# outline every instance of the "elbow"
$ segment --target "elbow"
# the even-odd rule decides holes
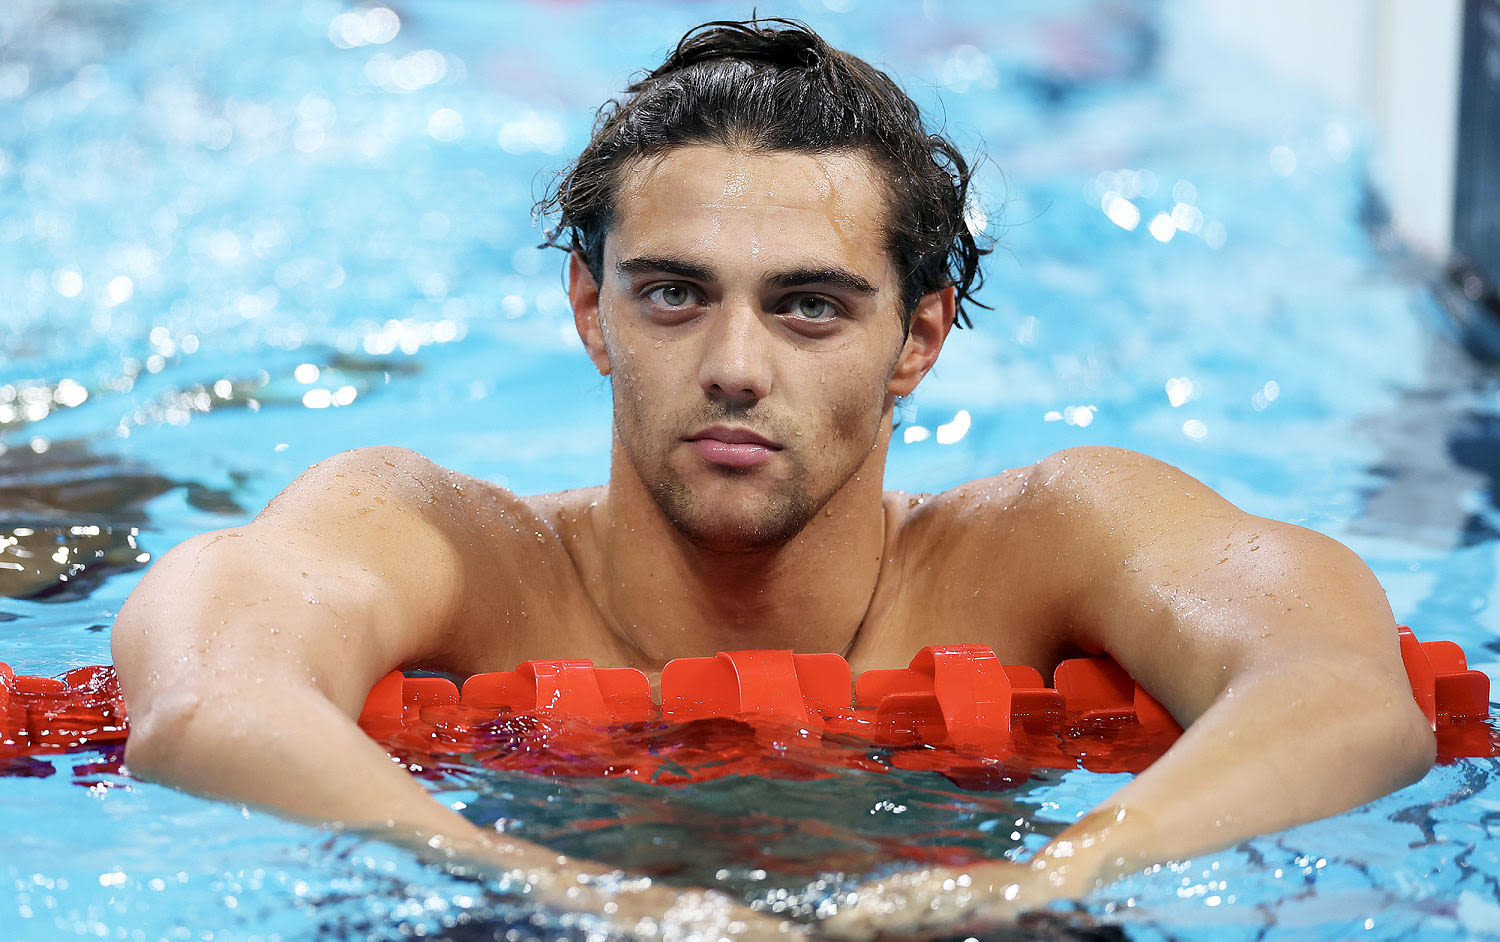
[[[1432,767],[1436,758],[1436,738],[1432,726],[1410,695],[1402,690],[1401,695],[1376,702],[1375,696],[1365,699],[1365,709],[1351,711],[1345,723],[1358,724],[1345,729],[1350,749],[1345,756],[1349,770],[1363,769],[1349,781],[1364,781],[1366,795],[1358,800],[1369,800],[1403,788],[1422,779]]]
[[[201,699],[184,690],[170,696],[155,698],[149,709],[139,713],[132,711],[130,718],[130,730],[126,743],[124,759],[127,771],[135,777],[167,784],[183,784],[181,763],[189,754],[190,731],[200,714]]]
[[[1395,779],[1394,788],[1404,787],[1422,779],[1433,766],[1437,755],[1436,736],[1432,726],[1413,700],[1397,704],[1396,715],[1391,722],[1389,745],[1392,774]]]

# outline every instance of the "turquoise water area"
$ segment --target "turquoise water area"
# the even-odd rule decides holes
[[[597,483],[606,473],[610,393],[576,347],[555,253],[538,252],[529,208],[548,178],[586,139],[592,109],[694,22],[750,9],[721,3],[307,3],[225,4],[12,0],[0,6],[0,628],[0,659],[35,675],[108,661],[108,625],[147,563],[187,536],[244,521],[308,464],[349,446],[396,443],[526,493]],[[1458,640],[1476,667],[1498,674],[1495,475],[1500,412],[1495,370],[1448,317],[1454,304],[1386,232],[1367,182],[1368,134],[1360,120],[1236,57],[1180,2],[889,3],[792,0],[759,11],[805,17],[834,42],[889,68],[963,145],[990,154],[981,172],[983,224],[999,239],[975,330],[955,335],[935,373],[903,408],[887,484],[930,491],[1083,443],[1130,446],[1181,466],[1250,511],[1310,526],[1351,544],[1377,571],[1398,616],[1425,638]],[[538,939],[598,937],[588,919],[535,911],[501,890],[432,872],[398,851],[88,768],[98,752],[0,769],[0,939]],[[815,783],[728,779],[680,789],[497,773],[459,765],[428,784],[478,821],[573,852],[809,916],[836,888],[893,868],[914,847],[1000,855],[1032,849],[1121,784],[1120,776],[1048,772],[1005,792],[962,791],[936,775],[847,773]],[[1500,935],[1500,786],[1494,760],[1460,760],[1367,807],[1122,881],[1064,913],[1117,926],[1132,939],[1477,939]]]

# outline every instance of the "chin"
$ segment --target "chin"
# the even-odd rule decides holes
[[[702,495],[682,484],[675,482],[653,485],[651,490],[660,508],[675,528],[696,547],[722,553],[755,553],[782,546],[798,535],[815,516],[819,506],[805,494],[795,489],[787,490],[753,501],[756,506],[743,506],[748,502],[730,495]]]

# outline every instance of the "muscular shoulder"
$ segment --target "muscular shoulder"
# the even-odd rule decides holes
[[[1060,451],[1033,465],[1028,476],[1028,495],[1035,508],[1085,527],[1092,522],[1116,528],[1133,520],[1160,519],[1163,514],[1217,515],[1239,512],[1208,487],[1181,470],[1143,454],[1119,448],[1081,447]]]
[[[914,496],[891,495],[901,512],[902,537],[920,545],[937,539],[946,544],[973,543],[982,546],[1019,536],[1034,544],[1038,539],[1049,543],[1065,534],[1074,538],[1087,535],[1091,528],[1119,527],[1127,518],[1144,518],[1175,504],[1190,505],[1197,510],[1232,509],[1205,486],[1179,470],[1142,454],[1118,448],[1088,447],[1063,450],[1031,465],[965,483],[938,494]]]
[[[909,582],[930,588],[964,584],[977,589],[1003,580],[1013,598],[1025,597],[1040,611],[1084,592],[1112,591],[1120,574],[1135,568],[1144,560],[1176,558],[1185,545],[1213,542],[1239,521],[1252,519],[1184,472],[1141,454],[1121,449],[1088,447],[1064,450],[1031,465],[967,483],[937,494],[887,502],[898,513],[894,559]]]
[[[261,515],[261,519],[311,516],[315,517],[337,512],[346,504],[367,505],[378,499],[382,504],[393,499],[415,502],[432,491],[443,471],[441,467],[413,451],[396,447],[372,446],[339,453],[309,467],[269,503]]]
[[[354,567],[379,566],[400,583],[441,583],[452,600],[443,642],[429,650],[427,663],[449,669],[493,669],[544,625],[569,623],[581,596],[559,524],[560,508],[572,505],[565,494],[523,499],[500,485],[449,469],[409,449],[369,446],[336,455],[309,469],[266,509],[253,525],[271,533],[307,532],[309,544],[324,548],[336,544],[344,562]]]
[[[507,517],[526,512],[525,503],[503,487],[448,469],[409,449],[385,446],[370,446],[340,453],[310,467],[269,504],[261,516],[265,519],[281,521],[287,518],[335,518],[353,514],[378,518],[395,515],[417,518],[446,530],[460,529],[491,516]]]

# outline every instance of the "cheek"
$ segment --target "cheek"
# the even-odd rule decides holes
[[[610,377],[614,419],[617,426],[630,430],[635,437],[648,436],[654,437],[671,423],[668,416],[681,407],[681,381],[670,373],[671,364],[659,355],[640,357],[642,345],[638,342],[633,347],[614,351],[611,360],[612,371]]]
[[[639,404],[645,399],[645,393],[640,387],[636,364],[627,358],[611,355],[609,380],[613,406],[614,417],[617,423],[622,421],[632,424],[638,423]]]
[[[850,438],[873,437],[883,414],[886,397],[885,385],[882,376],[860,376],[844,385],[842,394],[832,403],[829,412],[830,427],[838,436]]]

